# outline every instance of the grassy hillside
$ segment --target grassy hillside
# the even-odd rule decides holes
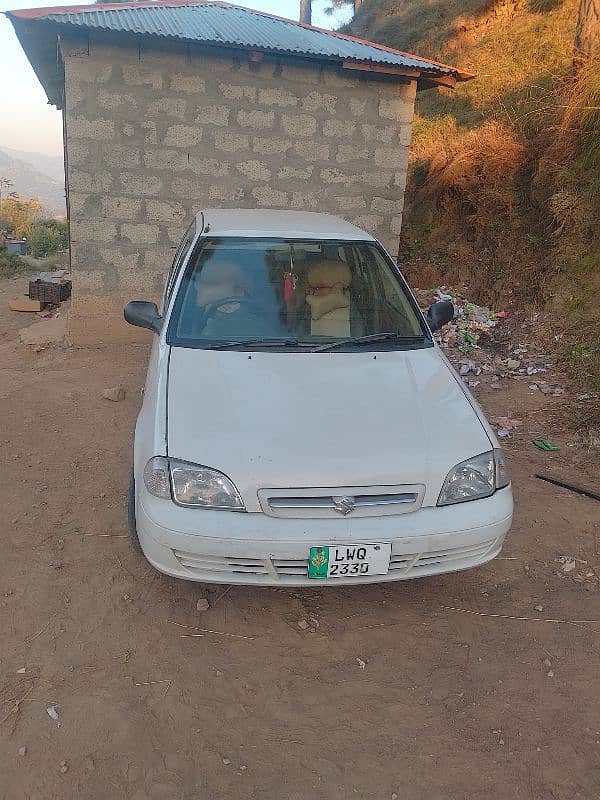
[[[434,281],[467,282],[481,299],[499,305],[533,303],[549,311],[555,334],[563,344],[565,362],[571,371],[600,388],[600,111],[600,65],[574,81],[572,75],[572,48],[578,0],[366,0],[349,29],[356,34],[458,66],[478,76],[453,91],[444,89],[422,92],[418,97],[405,216],[405,255],[413,280],[421,285]]]

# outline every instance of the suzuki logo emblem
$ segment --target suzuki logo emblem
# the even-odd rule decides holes
[[[333,500],[335,511],[345,516],[346,515],[351,514],[355,507],[355,501],[353,497],[347,496],[342,497],[332,497]]]

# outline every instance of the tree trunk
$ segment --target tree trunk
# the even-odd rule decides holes
[[[595,52],[600,52],[600,0],[580,0],[578,19],[574,43],[574,61],[577,67],[589,61]]]
[[[300,14],[299,19],[300,23],[311,24],[312,16],[312,0],[300,0]]]

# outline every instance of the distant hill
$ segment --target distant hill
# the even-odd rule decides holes
[[[27,153],[0,146],[0,177],[7,177],[14,183],[10,190],[26,197],[38,196],[41,200],[47,214],[66,214],[64,195],[64,175],[62,158],[38,153]]]
[[[62,153],[59,155],[50,155],[45,153],[20,151],[15,149],[0,145],[1,150],[14,158],[25,162],[31,165],[40,172],[58,181],[62,184],[64,181],[64,161]]]

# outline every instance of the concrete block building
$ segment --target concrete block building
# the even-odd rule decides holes
[[[74,342],[101,341],[125,335],[121,309],[130,298],[157,298],[188,220],[203,207],[291,208],[336,213],[375,234],[394,256],[398,250],[415,92],[438,85],[450,86],[470,76],[455,69],[378,45],[221,2],[160,0],[151,3],[111,4],[14,11],[7,13],[48,97],[63,112],[66,180],[73,288],[70,330]]]

